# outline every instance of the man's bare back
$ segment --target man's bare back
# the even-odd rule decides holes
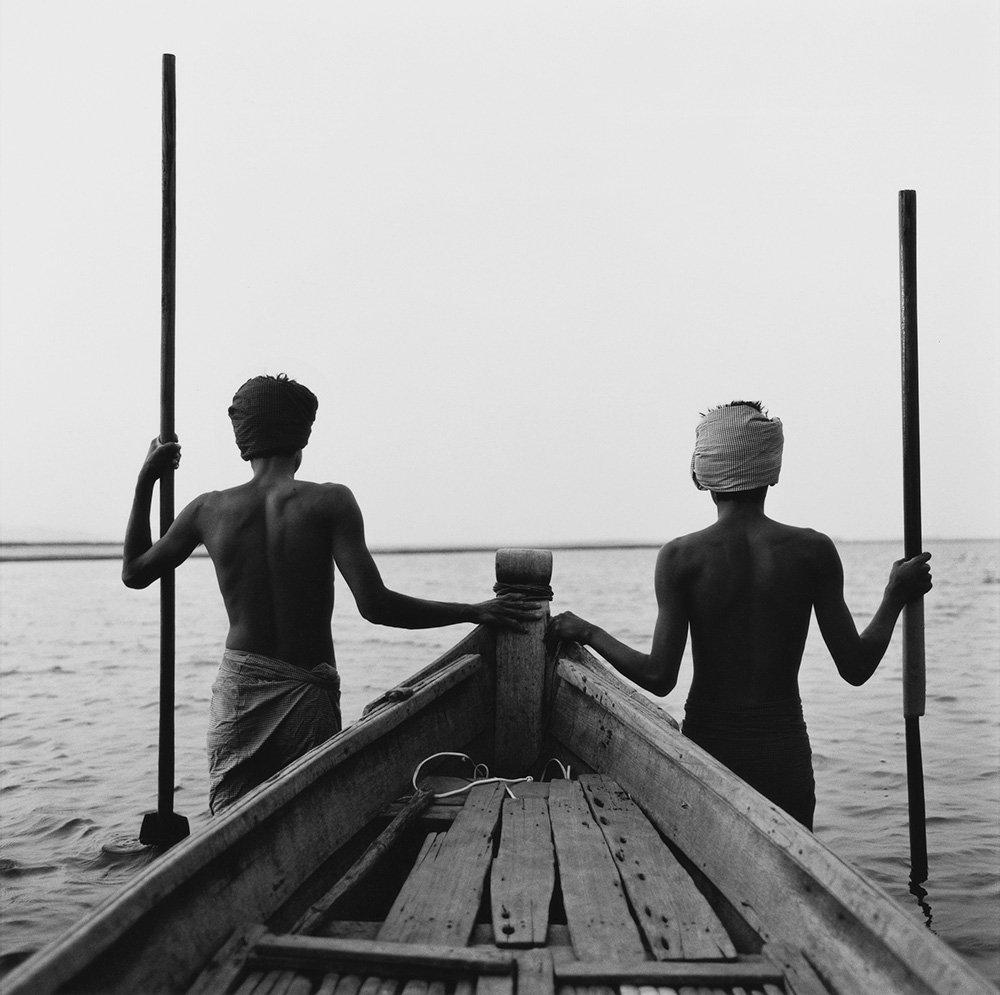
[[[791,699],[798,696],[797,677],[810,619],[819,561],[816,548],[823,538],[812,530],[787,526],[767,518],[736,515],[673,542],[689,613],[694,669],[691,694],[696,697],[710,696],[721,708]]]
[[[476,604],[440,602],[410,597],[387,589],[366,546],[362,514],[351,490],[342,484],[306,482],[295,478],[301,455],[267,457],[253,460],[254,479],[237,487],[202,494],[183,509],[166,535],[155,544],[149,538],[149,505],[153,481],[178,458],[179,445],[153,442],[140,475],[137,498],[126,539],[123,578],[128,587],[144,587],[181,563],[202,543],[213,561],[230,624],[226,647],[267,655],[304,668],[334,661],[331,621],[334,604],[334,563],[340,569],[367,621],[404,628],[425,628],[467,622],[515,627],[535,612],[531,607],[500,597]]]
[[[139,474],[124,546],[122,579],[128,587],[144,588],[186,559],[202,543],[212,559],[229,619],[225,654],[213,691],[209,745],[213,812],[228,804],[340,728],[339,695],[332,632],[335,565],[345,579],[364,618],[374,623],[406,628],[434,627],[466,622],[517,628],[537,613],[537,606],[509,596],[472,604],[418,599],[387,589],[366,544],[362,514],[351,491],[343,485],[295,479],[319,402],[304,386],[281,377],[257,377],[240,387],[230,409],[238,446],[253,470],[252,480],[236,487],[204,493],[185,507],[162,538],[154,543],[149,529],[153,484],[180,461],[180,445],[153,440]]]
[[[691,473],[700,489],[711,490],[718,517],[712,526],[669,542],[659,552],[653,584],[659,611],[649,653],[628,647],[599,627],[567,611],[552,619],[551,634],[591,646],[625,676],[658,696],[675,688],[689,628],[692,640],[693,678],[686,708],[685,732],[810,828],[814,802],[809,745],[799,699],[798,674],[812,611],[840,675],[852,686],[870,679],[887,649],[897,617],[905,604],[930,590],[929,553],[893,564],[883,599],[863,633],[859,634],[843,596],[843,568],[833,542],[818,531],[781,524],[763,515],[767,487],[777,481],[782,449],[781,422],[767,417],[758,403],[736,402],[708,412],[700,424]]]

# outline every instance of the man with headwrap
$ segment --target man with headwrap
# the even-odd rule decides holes
[[[367,621],[402,628],[425,628],[461,623],[479,623],[514,628],[537,612],[514,596],[473,604],[438,602],[410,597],[387,589],[366,546],[362,514],[351,491],[345,485],[295,479],[319,404],[313,392],[283,375],[253,377],[238,390],[229,411],[241,457],[252,465],[253,478],[237,487],[202,494],[183,509],[163,538],[152,543],[149,518],[153,486],[166,469],[179,465],[180,444],[153,440],[140,471],[124,546],[122,581],[131,588],[144,588],[184,560],[202,543],[213,561],[230,623],[225,653],[213,690],[209,744],[211,809],[217,812],[340,729],[340,693],[331,628],[336,563]]]
[[[811,753],[799,695],[798,673],[812,610],[841,677],[859,687],[874,673],[886,650],[899,614],[906,603],[921,596],[932,587],[927,553],[893,563],[884,596],[866,629],[859,635],[843,597],[843,568],[832,540],[817,531],[780,524],[763,515],[767,489],[778,481],[784,444],[781,420],[768,417],[758,402],[735,401],[709,411],[698,423],[691,472],[696,487],[711,492],[718,520],[704,530],[670,541],[658,554],[654,582],[659,612],[649,654],[632,649],[595,625],[568,612],[553,618],[550,631],[555,637],[577,641],[595,649],[623,675],[658,696],[674,689],[690,626],[694,675],[686,705],[683,732],[777,805],[811,829],[815,800]]]

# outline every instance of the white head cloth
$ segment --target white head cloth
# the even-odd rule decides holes
[[[696,442],[691,465],[692,478],[699,489],[725,493],[740,492],[778,483],[783,447],[783,431],[780,419],[769,417],[750,404],[735,402],[714,409],[704,415],[696,428]]]

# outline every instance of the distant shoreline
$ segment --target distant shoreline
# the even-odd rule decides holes
[[[31,562],[120,560],[122,553],[121,542],[90,542],[83,540],[57,542],[31,541],[0,541],[0,562]],[[659,548],[665,540],[609,540],[593,541],[525,544],[525,548],[542,548],[561,551],[652,549]],[[372,547],[372,553],[386,555],[492,553],[504,544],[480,544],[476,545],[452,545],[418,546],[389,545]],[[924,541],[927,547],[943,543],[1000,541],[1000,537],[929,538]],[[846,544],[877,543],[902,543],[901,536],[878,539],[834,539],[838,543]],[[205,549],[201,547],[191,555],[195,557],[207,557]]]

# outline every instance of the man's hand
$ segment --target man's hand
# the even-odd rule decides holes
[[[524,634],[527,630],[523,623],[538,619],[544,612],[545,602],[533,601],[517,594],[508,594],[473,606],[474,619],[476,623],[517,632]]]
[[[547,635],[562,640],[588,644],[591,638],[593,627],[590,623],[570,612],[563,612],[553,618],[548,627]]]
[[[928,561],[931,557],[930,553],[925,552],[909,559],[900,559],[893,563],[886,589],[886,596],[900,605],[904,605],[926,594],[932,587],[931,573]]]
[[[161,443],[158,438],[154,438],[151,442],[140,472],[140,477],[153,481],[160,479],[167,470],[178,468],[181,454],[181,445],[176,441]]]

